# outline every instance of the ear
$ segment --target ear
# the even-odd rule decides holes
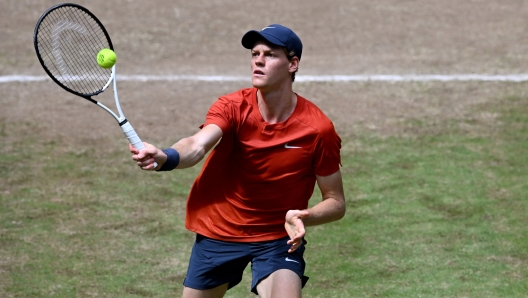
[[[300,61],[299,61],[298,57],[294,56],[289,62],[289,72],[292,73],[296,72],[298,70]]]

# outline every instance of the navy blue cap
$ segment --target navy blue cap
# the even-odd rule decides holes
[[[298,58],[301,59],[302,49],[302,43],[299,37],[290,29],[284,26],[277,24],[273,24],[266,27],[259,31],[255,30],[248,31],[243,37],[241,42],[244,47],[248,49],[252,49],[256,42],[263,39],[271,43],[272,44],[284,47],[289,51],[293,51]]]

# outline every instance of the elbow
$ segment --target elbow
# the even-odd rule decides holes
[[[346,212],[346,203],[344,198],[342,198],[336,197],[332,203],[332,207],[328,211],[328,221],[331,222],[340,220],[345,216]]]
[[[344,207],[341,211],[340,209],[340,213],[338,213],[336,220],[340,220],[345,217],[346,211]]]
[[[337,217],[336,220],[340,220],[341,219],[345,216],[346,212],[346,203],[344,199],[343,199],[339,207],[337,212],[336,213]]]

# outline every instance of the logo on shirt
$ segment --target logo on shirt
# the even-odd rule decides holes
[[[303,147],[296,146],[292,146],[288,145],[288,144],[287,142],[284,146],[284,148],[289,149],[301,148]]]

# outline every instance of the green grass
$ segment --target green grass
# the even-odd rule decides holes
[[[309,287],[310,296],[324,297],[524,297],[528,291],[528,195],[528,99],[509,99],[494,106],[483,106],[479,109],[491,109],[501,114],[498,124],[482,133],[475,134],[473,129],[465,129],[464,121],[449,123],[443,128],[427,134],[403,138],[364,137],[357,140],[349,140],[348,148],[354,148],[345,153],[344,175],[348,201],[348,214],[344,220],[320,229],[320,237],[311,240],[317,249],[310,251],[312,273],[316,278]]]
[[[422,119],[410,119],[404,124],[409,132],[404,136],[383,137],[366,134],[343,140],[343,173],[348,208],[346,217],[342,221],[308,229],[307,274],[310,278],[303,297],[526,297],[528,290],[528,97],[505,96],[494,103],[476,107],[474,113],[496,113],[500,116],[491,124],[468,118],[439,123]],[[142,172],[134,166],[125,150],[127,144],[120,142],[108,153],[102,154],[94,148],[71,148],[63,141],[38,141],[39,129],[31,124],[9,123],[2,121],[0,135],[6,140],[0,158],[0,274],[0,297],[179,297],[193,237],[183,227],[186,194],[199,168],[165,174]],[[252,297],[248,292],[250,278],[247,273],[241,285],[228,292],[228,297]],[[319,195],[315,194],[311,204],[316,204]]]

